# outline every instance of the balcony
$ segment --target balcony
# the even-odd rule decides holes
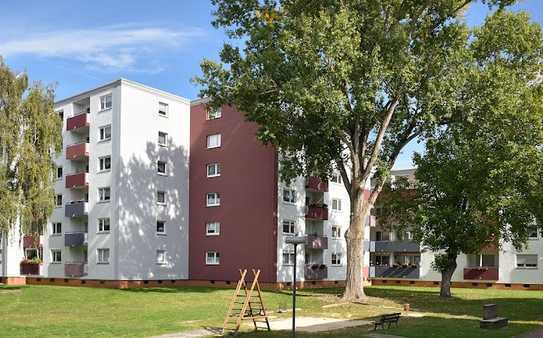
[[[65,187],[69,189],[72,188],[84,188],[88,187],[89,182],[88,175],[87,173],[77,173],[79,174],[75,174],[66,176],[65,183]]]
[[[71,117],[67,119],[67,131],[77,130],[81,128],[84,128],[89,126],[89,116],[91,115],[84,113]]]
[[[65,233],[64,240],[65,238],[65,246],[69,247],[82,246],[86,246],[88,242],[88,237],[86,232],[73,232],[71,233]]]
[[[498,267],[469,267],[464,269],[463,276],[465,280],[499,280],[499,272]]]
[[[20,274],[23,275],[40,275],[40,265],[39,263],[29,262],[21,262],[20,265]]]
[[[328,220],[328,209],[327,205],[320,205],[312,204],[307,207],[306,218],[318,220]]]
[[[311,281],[314,280],[323,280],[328,278],[327,267],[326,265],[322,264],[307,264],[305,267],[305,280]]]
[[[420,267],[412,265],[404,265],[400,266],[370,266],[370,277],[375,278],[397,278],[416,279],[420,279]]]
[[[88,202],[84,201],[74,201],[70,203],[65,205],[65,216],[74,218],[75,217],[80,217],[88,215]]]
[[[320,178],[316,177],[310,177],[306,179],[306,189],[315,191],[320,192],[328,192],[328,182],[326,181],[322,181]]]
[[[323,250],[328,249],[328,238],[323,236],[313,235],[309,235],[306,237],[305,248],[308,249],[321,249]]]
[[[23,238],[23,247],[24,249],[29,248],[37,248],[41,246],[41,236],[31,235],[24,235]]]
[[[371,241],[370,244],[370,252],[420,252],[420,244],[414,241]]]
[[[75,160],[87,158],[89,157],[89,144],[87,143],[80,143],[72,145],[71,145],[66,148],[66,159],[71,160]]]
[[[86,275],[86,264],[81,262],[73,262],[71,263],[65,263],[64,268],[65,276],[68,277],[81,277]]]

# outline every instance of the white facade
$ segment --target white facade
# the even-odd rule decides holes
[[[6,232],[0,232],[0,277],[14,277],[20,275],[20,263],[24,258],[24,252],[22,244],[22,238],[19,227],[20,226],[16,225]]]
[[[55,193],[62,196],[62,201],[54,211],[47,226],[44,243],[44,277],[79,277],[91,279],[133,280],[150,279],[188,279],[188,169],[190,114],[190,100],[122,79],[106,85],[58,102],[55,108],[64,115],[63,150],[55,159],[56,166],[62,169],[63,174],[55,184]],[[68,119],[86,113],[87,125],[67,131]],[[67,158],[68,148],[75,144],[84,144],[86,154],[76,159]],[[86,186],[67,187],[68,175],[85,174]],[[67,209],[73,207],[73,201],[82,201],[75,204],[76,216],[69,215]],[[56,223],[61,223],[61,231],[53,234]],[[166,172],[158,173],[158,164]],[[60,262],[54,262],[54,258],[60,258]]]

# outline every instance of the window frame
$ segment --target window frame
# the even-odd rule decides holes
[[[96,253],[97,253],[97,257],[96,264],[105,265],[110,264],[111,253],[109,248],[97,248]],[[100,254],[101,252],[103,253],[107,252],[107,260],[104,260],[102,259],[106,256]]]
[[[222,108],[211,109],[209,108],[207,109],[206,110],[206,119],[207,121],[214,120],[218,119],[222,117]],[[217,114],[212,115],[211,112],[215,112]]]
[[[111,124],[105,124],[107,125],[103,125],[98,128],[98,142],[106,142],[111,141],[112,135],[112,129]],[[106,137],[107,133],[106,132],[109,128],[109,137]]]
[[[523,269],[530,270],[535,270],[539,269],[539,265],[538,263],[539,259],[539,255],[537,254],[516,254],[515,257],[516,269],[518,269],[525,270]],[[527,265],[527,263],[520,265],[518,260],[519,256],[528,256],[535,257],[535,266],[532,265],[534,264]]]
[[[158,116],[164,117],[168,117],[169,115],[169,104],[162,101],[159,101],[158,104],[158,108],[157,112]],[[160,109],[164,106],[166,107],[165,111],[163,111]],[[161,113],[163,112],[164,114]]]
[[[165,205],[167,204],[166,199],[166,191],[162,190],[157,190],[156,193],[156,201],[157,205]],[[161,202],[159,196],[162,195],[163,199]]]
[[[162,147],[166,147],[167,146],[168,134],[168,133],[162,131],[158,131],[158,135],[157,144]],[[164,141],[162,144],[161,141],[161,135],[164,139]]]
[[[62,235],[62,222],[52,222],[52,230],[51,234],[57,236],[58,236]]]
[[[62,250],[60,249],[52,249],[50,250],[51,254],[51,264],[62,264]],[[58,256],[58,258],[56,254],[60,255]]]
[[[297,200],[297,193],[296,189],[290,187],[286,187],[282,189],[282,199],[283,203],[292,204],[296,204]],[[286,199],[287,195],[288,196],[292,197],[290,199]],[[291,194],[290,195],[288,194],[287,193],[287,192]]]
[[[342,264],[342,260],[343,256],[341,252],[333,252],[331,255],[331,265],[336,266],[341,266]]]
[[[331,238],[334,239],[341,239],[341,226],[337,225],[333,225],[331,228]]]
[[[222,145],[222,134],[218,133],[214,133],[216,134],[210,134],[206,136],[206,149],[213,149],[220,148]],[[218,143],[214,145],[210,144],[210,139],[216,135]]]
[[[283,248],[281,252],[281,262],[283,266],[293,266],[296,259],[297,259],[296,254],[293,248]],[[285,255],[287,255],[287,262],[285,262]]]
[[[112,109],[112,93],[108,93],[103,95],[102,95],[98,98],[100,98],[100,112]],[[109,108],[107,104],[107,103],[109,102]],[[106,99],[109,98],[109,101]]]
[[[158,219],[157,218],[155,232],[158,235],[165,235],[167,234],[166,227],[166,221]],[[162,231],[159,231],[159,223],[163,224],[162,225]]]
[[[343,184],[341,174],[338,172],[334,172],[330,180],[333,183],[338,184]]]
[[[221,167],[219,163],[217,162],[213,162],[215,163],[210,163],[206,164],[206,177],[209,178],[220,177],[221,175]],[[215,173],[211,175],[210,176],[209,170],[211,168],[215,168]]]
[[[107,186],[108,187],[99,187],[98,190],[98,203],[106,203],[111,201],[111,187]],[[107,191],[109,192],[107,195],[104,193]],[[105,199],[106,195],[108,198],[109,199]],[[102,192],[104,192],[103,196],[102,197]],[[104,199],[101,198],[104,197]]]
[[[332,198],[331,201],[331,208],[333,212],[342,212],[342,200],[339,198]],[[334,208],[334,202],[339,202],[335,204],[337,205],[335,206],[339,206],[339,208]]]
[[[220,234],[220,222],[216,221],[211,221],[213,222],[206,222],[206,228],[205,226],[206,236],[219,236]],[[210,232],[210,227],[211,225],[215,225],[215,230],[214,232]]]
[[[157,160],[157,164],[156,162],[157,168],[157,173],[158,175],[167,176],[168,174],[167,161]],[[164,171],[160,171],[160,167],[162,163],[164,166]]]
[[[62,207],[63,205],[63,195],[61,194],[56,194],[55,197],[55,207],[58,208]]]
[[[282,231],[283,235],[290,235],[292,236],[296,234],[296,222],[293,220],[288,219],[284,219],[282,222]],[[285,232],[285,226],[288,226],[289,230],[291,230],[293,231]]]
[[[168,263],[167,260],[167,251],[162,249],[157,249],[156,252],[156,264],[159,265],[165,265]],[[160,253],[162,254],[162,262],[160,259],[159,261]]]
[[[217,192],[210,192],[206,193],[206,207],[217,207],[221,205],[221,198],[219,193]],[[214,199],[216,203],[212,204],[209,203],[209,196],[212,194],[216,195]]]
[[[220,253],[217,251],[212,250],[210,251],[206,251],[205,254],[205,261],[206,265],[220,265]],[[213,256],[214,261],[212,262],[208,259],[210,258],[209,254],[211,254],[211,253],[215,254]]]
[[[63,166],[57,166],[56,169],[56,180],[62,180],[64,175],[63,174]],[[60,177],[59,175],[60,173]]]
[[[105,155],[107,156],[102,156],[98,158],[98,173],[108,172],[111,171],[111,155]],[[109,159],[109,168],[106,168],[106,160]],[[103,163],[103,167],[102,169],[102,165]]]
[[[97,233],[109,233],[111,228],[111,222],[110,217],[99,217],[101,218],[97,218]],[[107,225],[108,229],[106,230],[105,231],[106,223],[106,219],[107,221]]]

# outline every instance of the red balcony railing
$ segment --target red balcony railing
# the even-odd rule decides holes
[[[82,188],[87,187],[89,183],[88,180],[88,174],[86,173],[77,173],[79,174],[75,174],[66,176],[65,184],[66,188]]]
[[[87,114],[83,113],[69,118],[67,120],[67,131],[73,130],[89,126],[89,114]]]
[[[70,277],[81,277],[85,275],[85,263],[65,263],[64,270],[65,268],[65,276]]]
[[[323,280],[327,278],[328,278],[327,267],[326,265],[322,264],[307,264],[305,267],[305,280]]]
[[[499,280],[499,271],[497,267],[469,267],[464,269],[464,280]]]
[[[328,192],[328,182],[324,181],[317,177],[308,177],[306,181],[306,188],[310,190],[321,192]]]
[[[328,207],[325,205],[309,205],[307,208],[306,218],[320,220],[328,220]]]
[[[70,160],[78,159],[80,158],[89,157],[89,144],[87,143],[78,143],[80,144],[75,144],[67,147],[66,150],[66,158]]]
[[[305,248],[312,249],[321,249],[325,250],[328,249],[328,238],[323,236],[313,235],[308,235],[306,238]]]
[[[40,273],[40,264],[31,262],[21,262],[20,265],[20,274],[23,275],[39,275]]]
[[[37,248],[41,246],[41,243],[40,236],[34,235],[24,235],[23,238],[23,247],[24,249],[29,248]]]

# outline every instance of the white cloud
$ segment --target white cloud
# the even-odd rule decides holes
[[[150,66],[152,72],[163,69],[155,63],[148,60],[154,57],[160,57],[164,51],[178,48],[191,40],[202,36],[203,32],[199,29],[175,30],[157,27],[139,27],[131,25],[117,25],[93,29],[61,30],[31,34],[5,41],[0,41],[0,55],[7,57],[19,55],[34,55],[44,57],[53,57],[77,60],[92,68],[106,70],[110,69],[117,70],[136,70],[141,71]]]

